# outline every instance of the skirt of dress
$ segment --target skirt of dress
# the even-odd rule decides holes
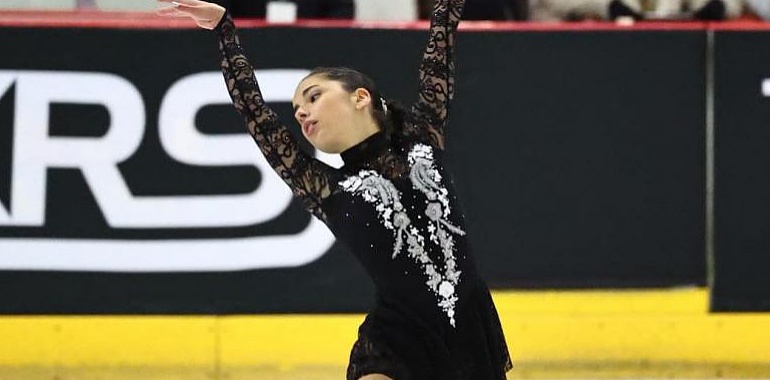
[[[357,380],[368,374],[382,374],[396,380],[506,380],[505,374],[512,366],[499,318],[486,285],[476,287],[472,301],[465,304],[458,313],[457,327],[443,330],[435,326],[445,326],[447,321],[439,319],[429,322],[421,318],[415,318],[404,312],[379,304],[367,317],[359,329],[358,339],[352,347],[346,380]]]

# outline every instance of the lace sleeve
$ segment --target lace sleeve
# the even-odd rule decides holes
[[[443,149],[445,145],[445,129],[449,108],[454,92],[454,80],[455,69],[454,52],[457,28],[461,18],[464,0],[435,0],[431,21],[429,39],[422,58],[419,74],[420,82],[420,90],[418,99],[411,111],[415,124],[406,126],[405,133],[419,136],[423,140],[436,147]]]
[[[218,35],[221,58],[220,66],[230,95],[235,107],[245,118],[248,131],[251,135],[273,169],[288,185],[296,196],[302,200],[308,210],[325,223],[326,218],[320,207],[321,200],[331,195],[330,178],[333,169],[302,151],[288,128],[280,122],[276,113],[265,104],[252,67],[243,52],[231,16],[227,13],[216,29]]]

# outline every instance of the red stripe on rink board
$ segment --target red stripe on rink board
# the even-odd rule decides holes
[[[151,12],[111,12],[89,11],[9,11],[0,11],[0,27],[73,28],[148,29],[191,29],[196,28],[195,24],[186,19],[163,18]],[[683,21],[666,22],[656,21],[637,22],[632,25],[623,25],[611,22],[588,21],[582,22],[507,22],[463,21],[460,30],[491,32],[521,31],[526,32],[591,31],[690,31],[705,30],[766,31],[770,30],[770,23],[752,20],[742,20],[714,23]],[[237,27],[248,28],[281,27],[316,28],[343,28],[425,30],[428,26],[427,21],[402,22],[372,22],[341,20],[299,20],[292,24],[268,23],[262,19],[237,19]]]

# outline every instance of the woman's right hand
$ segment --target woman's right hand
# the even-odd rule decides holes
[[[226,11],[225,8],[219,5],[199,0],[157,0],[158,2],[171,4],[170,7],[160,9],[156,12],[161,16],[182,17],[188,17],[194,20],[199,27],[210,30],[216,27]]]

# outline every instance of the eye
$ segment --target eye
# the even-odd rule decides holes
[[[320,97],[320,93],[313,93],[309,98],[310,102],[314,102]]]

